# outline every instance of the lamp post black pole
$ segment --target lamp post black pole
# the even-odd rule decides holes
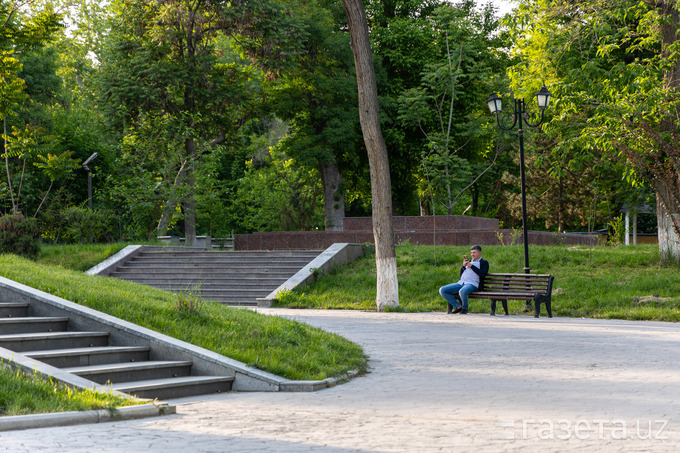
[[[544,85],[537,94],[537,104],[540,110],[540,117],[534,125],[531,121],[530,117],[526,111],[524,99],[514,99],[514,111],[511,119],[512,123],[510,126],[504,126],[501,122],[500,115],[501,113],[502,99],[493,92],[489,97],[487,103],[492,114],[496,115],[497,123],[501,129],[508,131],[514,128],[517,123],[518,131],[520,158],[521,190],[522,206],[523,232],[524,258],[525,262],[524,269],[525,274],[530,274],[528,239],[526,195],[525,167],[524,156],[524,143],[523,130],[524,124],[531,127],[537,127],[542,123],[544,116],[544,112],[548,105],[550,100],[551,94]]]
[[[91,171],[87,170],[88,176],[88,207],[91,212],[93,210],[92,201],[92,176]]]
[[[515,114],[518,120],[518,133],[519,141],[520,163],[521,187],[522,214],[523,222],[523,236],[524,258],[524,273],[530,274],[528,239],[527,215],[526,196],[525,167],[524,155],[523,118],[524,112],[524,99],[515,99]]]

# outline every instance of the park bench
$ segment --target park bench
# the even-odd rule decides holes
[[[476,299],[491,299],[491,315],[495,315],[496,303],[501,300],[506,316],[508,313],[507,300],[515,300],[534,301],[535,305],[535,317],[539,317],[541,303],[545,304],[549,317],[552,317],[551,304],[551,295],[554,276],[546,274],[531,274],[519,273],[515,274],[507,273],[488,273],[484,279],[483,290],[470,293],[468,297]]]

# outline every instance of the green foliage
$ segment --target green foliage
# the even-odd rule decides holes
[[[294,69],[287,72],[285,76],[263,86],[270,99],[269,106],[277,117],[288,122],[288,132],[280,145],[283,152],[301,165],[309,169],[320,169],[337,170],[343,180],[356,170],[361,160],[361,154],[365,153],[359,126],[359,116],[357,108],[357,90],[353,59],[348,34],[336,32],[345,25],[346,19],[339,2],[313,1],[301,13],[307,32],[307,38],[304,43],[305,51],[299,58],[299,63]],[[335,178],[321,176],[322,184],[327,185],[324,189],[324,202],[327,213],[332,207],[344,212],[346,185]]]
[[[258,161],[254,160],[248,161],[247,170],[239,185],[234,207],[241,215],[241,227],[248,231],[266,231],[279,230],[290,231],[319,229],[323,226],[323,209],[322,192],[317,171],[298,166],[295,162],[279,151],[275,146],[269,150],[269,159]]]
[[[176,311],[177,295],[146,286],[111,278],[92,276],[54,266],[42,265],[11,255],[1,255],[0,260],[0,274],[10,279],[170,336],[205,348],[255,367],[292,379],[307,380],[341,376],[353,370],[366,371],[366,360],[361,347],[341,337],[307,325],[276,316],[266,316],[253,311],[229,307],[216,303],[206,303],[199,314],[183,315]]]
[[[72,159],[73,151],[66,151],[58,155],[48,153],[46,156],[38,155],[39,162],[35,162],[34,165],[43,171],[44,174],[53,182],[57,180],[65,180],[69,178],[74,170],[80,167],[79,160]]]
[[[151,238],[156,224],[161,235],[175,222],[182,220],[188,232],[195,227],[196,200],[199,192],[213,180],[200,180],[196,175],[207,175],[201,168],[208,155],[219,151],[218,145],[233,138],[236,131],[257,108],[256,96],[260,86],[252,80],[270,72],[269,76],[291,64],[291,57],[298,54],[300,41],[305,33],[297,18],[286,6],[265,0],[252,2],[221,3],[161,2],[116,2],[113,25],[101,55],[96,84],[97,90],[112,127],[123,139],[115,170],[113,196],[128,204],[128,214],[132,224],[144,229]],[[127,196],[139,190],[139,179],[146,190],[142,196]],[[177,26],[192,32],[176,33]],[[175,215],[180,209],[181,219]]]
[[[612,232],[609,236],[608,244],[615,247],[619,246],[623,244],[625,239],[625,229],[623,215],[619,215],[619,216],[610,221],[608,225]]]
[[[0,217],[0,253],[12,253],[28,257],[36,257],[40,249],[40,232],[37,221],[33,218],[26,218],[22,215],[18,213],[16,214],[8,214]]]
[[[0,21],[2,28],[0,35],[0,119],[2,119],[3,156],[5,160],[5,171],[8,197],[11,201],[11,211],[17,213],[21,211],[19,202],[24,173],[26,157],[23,157],[24,167],[21,171],[21,179],[17,188],[12,185],[12,172],[10,157],[25,154],[22,150],[11,149],[12,137],[8,135],[8,122],[19,115],[24,103],[32,95],[37,95],[36,92],[26,90],[27,84],[23,78],[26,74],[22,73],[23,64],[19,59],[38,50],[46,43],[58,26],[59,15],[53,12],[49,6],[43,10],[34,9],[36,4],[10,1],[0,3]],[[22,126],[26,125],[26,132],[36,130],[27,125],[32,121],[26,118],[22,118],[17,121]],[[36,68],[31,66],[31,61],[27,61],[31,70]],[[33,88],[36,84],[32,84],[29,88]]]
[[[582,180],[587,179],[590,193],[584,198],[602,198],[614,188],[618,204],[631,203],[639,194],[630,188],[647,185],[647,193],[654,191],[670,212],[677,212],[680,189],[677,180],[680,158],[678,143],[678,85],[674,76],[679,66],[676,51],[678,44],[678,5],[628,0],[613,3],[600,0],[569,2],[549,0],[523,2],[508,23],[514,42],[513,52],[521,59],[509,72],[514,93],[524,95],[537,91],[543,81],[550,87],[555,99],[549,110],[552,118],[544,127],[549,140],[544,140],[545,150],[538,163],[549,171],[566,193],[575,191]],[[680,238],[680,226],[675,235]],[[580,204],[584,207],[588,204],[581,200]]]
[[[652,245],[632,247],[602,247],[530,246],[532,273],[548,273],[555,276],[552,305],[555,316],[601,318],[640,319],[677,322],[680,318],[680,298],[673,288],[680,287],[680,274],[677,266],[660,264],[658,247]],[[470,248],[436,246],[436,258],[430,246],[402,245],[396,248],[401,309],[410,312],[445,311],[445,302],[438,293],[439,287],[457,280],[462,256]],[[326,275],[317,281],[280,299],[276,305],[296,308],[314,308],[375,310],[376,285],[375,256],[368,255]],[[490,272],[522,273],[524,264],[523,245],[517,244],[513,246],[484,246],[484,258],[490,261]],[[472,300],[469,307],[473,312],[488,313],[490,301]],[[509,304],[513,315],[523,315],[524,301],[513,301]],[[647,299],[657,293],[661,297]]]
[[[25,81],[17,76],[22,66],[16,57],[14,57],[12,51],[0,50],[0,116],[5,122],[8,115],[14,115],[13,109],[25,98],[24,89],[25,85]]]
[[[390,154],[390,165],[395,187],[395,203],[402,212],[408,213],[402,205],[410,201],[412,208],[419,205],[421,213],[454,213],[454,207],[473,180],[473,175],[481,175],[495,162],[494,147],[495,129],[481,99],[485,99],[508,63],[501,31],[492,6],[478,8],[474,1],[464,1],[454,5],[443,2],[391,2],[389,6],[378,3],[367,8],[374,14],[371,32],[380,61],[387,73],[381,107],[390,121],[383,121],[383,130]],[[480,206],[494,191],[495,177],[476,180],[476,194],[465,192],[458,214],[471,204],[473,216],[480,214]],[[418,205],[406,197],[405,190],[418,191]]]
[[[43,197],[34,215],[36,217],[40,209],[47,198],[52,188],[55,181],[60,180],[63,182],[71,178],[73,171],[79,167],[79,161],[71,158],[73,151],[66,151],[58,155],[48,153],[46,157],[42,155],[38,155],[39,162],[34,162],[35,166],[41,169],[44,175],[48,177],[50,181],[50,185]]]
[[[114,233],[118,217],[111,210],[101,209],[92,211],[85,207],[71,206],[59,211],[49,213],[42,218],[42,237],[54,242],[61,241],[69,243],[100,242],[109,242],[116,236]]]

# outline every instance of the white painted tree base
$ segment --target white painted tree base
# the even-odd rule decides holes
[[[376,302],[378,310],[382,312],[387,308],[394,308],[399,306],[398,282],[397,275],[397,267],[396,256],[389,258],[384,258],[376,259],[377,279],[377,293]]]

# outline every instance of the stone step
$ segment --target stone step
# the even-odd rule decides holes
[[[239,294],[254,292],[271,291],[279,286],[279,285],[228,285],[204,284],[200,281],[197,281],[193,284],[186,284],[167,281],[148,281],[143,284],[150,286],[174,292],[194,292],[198,293],[213,292],[217,291],[226,293]],[[135,279],[130,279],[130,281],[138,283],[143,283]]]
[[[226,392],[230,391],[234,378],[230,376],[188,376],[174,378],[153,380],[135,381],[119,383],[112,385],[112,389],[143,398],[171,399],[197,395],[201,394],[218,393]]]
[[[145,270],[161,272],[180,271],[184,271],[189,272],[194,271],[218,273],[235,272],[256,272],[260,273],[281,272],[289,272],[304,267],[309,262],[299,263],[284,263],[277,265],[270,262],[251,264],[232,264],[228,265],[224,264],[198,265],[188,265],[165,261],[156,264],[150,263],[141,263],[127,262],[116,269],[117,272],[123,272],[128,269],[136,272]]]
[[[278,255],[274,254],[270,255],[236,255],[229,252],[214,252],[210,254],[190,253],[173,254],[165,253],[151,253],[144,251],[130,258],[130,260],[139,261],[157,261],[170,259],[174,261],[195,262],[223,262],[227,263],[272,262],[299,261],[309,261],[315,258],[319,254],[291,255]]]
[[[87,331],[79,332],[70,332],[28,333],[24,334],[0,335],[0,346],[7,349],[18,352],[22,352],[55,349],[67,349],[108,345],[109,332],[91,332]]]
[[[188,255],[195,256],[205,256],[209,257],[216,256],[221,256],[237,258],[264,257],[316,257],[322,250],[270,250],[248,251],[206,251],[198,249],[185,248],[177,249],[162,247],[158,248],[146,247],[143,252],[143,255],[150,256],[184,256]]]
[[[106,346],[102,347],[93,347],[53,350],[43,350],[28,352],[25,355],[34,359],[59,368],[84,366],[126,362],[140,362],[148,360],[150,348],[139,346]]]
[[[193,287],[195,286],[210,287],[218,286],[223,287],[238,287],[247,288],[268,287],[273,285],[278,286],[288,278],[242,278],[236,277],[214,278],[208,278],[180,276],[174,276],[166,275],[157,277],[148,275],[134,275],[130,274],[120,278],[143,284],[150,284],[154,283],[180,285],[183,287]]]
[[[241,264],[282,263],[308,263],[316,257],[312,255],[306,256],[277,256],[237,257],[231,257],[226,254],[216,254],[213,256],[197,256],[193,254],[187,253],[179,255],[167,255],[157,254],[150,256],[143,252],[138,255],[130,258],[129,262],[134,263],[160,263],[167,262],[168,259],[179,262],[196,264],[213,263]]]
[[[4,301],[0,303],[0,318],[27,317],[29,304],[21,302]]]
[[[217,270],[183,270],[181,274],[186,277],[197,278],[202,277],[206,279],[213,278],[254,279],[270,278],[283,279],[288,279],[293,271],[297,272],[298,268],[294,268],[285,272],[262,272],[259,270],[246,269],[242,270],[229,269]],[[143,271],[135,268],[126,268],[111,273],[109,276],[117,278],[138,275],[146,277],[172,278],[177,276],[178,273],[176,269],[155,269],[151,268]]]
[[[0,318],[0,335],[18,334],[25,333],[50,332],[54,332],[65,331],[67,327],[69,318],[67,317],[13,317],[11,318]]]
[[[250,290],[246,289],[221,289],[203,288],[203,287],[195,293],[202,295],[203,297],[214,296],[222,296],[228,298],[235,298],[242,297],[249,298],[264,297],[273,291],[276,287],[272,288],[254,289]],[[185,288],[178,288],[171,285],[155,285],[149,285],[155,288],[177,293],[185,291]]]
[[[63,370],[100,384],[117,383],[135,381],[144,381],[191,376],[192,361],[145,361],[143,362],[128,362],[63,368]]]

